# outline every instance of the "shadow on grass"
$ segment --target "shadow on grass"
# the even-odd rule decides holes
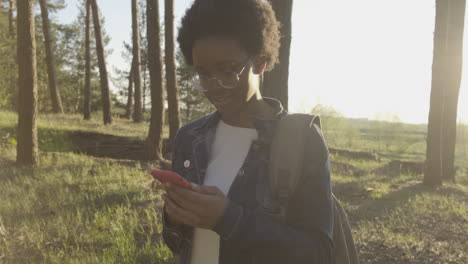
[[[371,220],[377,217],[381,216],[394,209],[408,203],[410,199],[418,195],[426,193],[435,193],[446,196],[455,195],[462,197],[467,196],[464,192],[452,186],[434,187],[427,186],[421,183],[414,183],[389,193],[378,199],[366,199],[355,209],[348,210],[348,213],[353,222],[364,220]]]
[[[405,159],[409,156],[413,157],[413,159],[415,159],[419,160],[420,158],[424,159],[425,157],[425,153],[417,152],[403,152],[401,153],[379,153],[380,157],[387,159],[394,160],[398,160]]]
[[[15,161],[9,160],[0,160],[0,184],[1,184],[6,181],[15,181],[20,180],[24,178],[30,178],[28,179],[34,178],[32,179],[37,178],[37,169],[26,166],[23,166],[17,165]]]
[[[142,161],[147,159],[146,147],[147,143],[143,140],[137,138],[105,134],[96,132],[63,130],[59,129],[44,128],[38,127],[38,147],[40,151],[47,152],[74,152],[96,157],[102,157],[116,159],[138,160]],[[170,152],[167,139],[163,139],[162,148],[163,153],[166,158],[170,158]],[[11,137],[16,138],[16,129],[13,127],[1,128],[1,133],[9,133]]]
[[[354,198],[352,197],[358,198],[356,197],[361,197],[361,198],[365,196],[365,189],[363,183],[360,181],[353,181],[351,182],[342,182],[334,183],[333,186],[333,193],[341,200],[350,200]]]

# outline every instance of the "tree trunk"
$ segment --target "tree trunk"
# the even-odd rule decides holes
[[[191,112],[191,104],[187,104],[186,107],[186,120],[188,121],[190,120]]]
[[[105,61],[104,50],[101,29],[98,6],[96,0],[90,0],[91,2],[93,22],[94,22],[94,29],[96,41],[96,45],[98,60],[100,76],[101,94],[102,98],[103,112],[103,118],[104,124],[111,124],[112,122],[111,112],[110,95],[107,71]]]
[[[84,120],[91,120],[91,105],[90,101],[91,97],[91,78],[90,45],[90,25],[91,7],[90,0],[85,0],[86,11],[85,24],[85,77],[84,100],[84,109],[83,107]]]
[[[455,157],[456,135],[458,100],[462,76],[463,43],[466,0],[448,0],[448,34],[447,60],[444,68],[448,69],[444,95],[443,123],[442,148],[442,162],[443,168],[442,173],[444,181],[455,182]]]
[[[150,79],[151,105],[151,116],[149,133],[147,141],[148,141],[148,158],[151,160],[162,160],[162,136],[164,120],[164,108],[162,82],[161,40],[160,39],[159,9],[158,0],[147,0],[147,28],[148,50],[148,63]]]
[[[134,91],[135,99],[133,117],[133,122],[143,122],[142,104],[141,83],[141,67],[140,69],[141,61],[140,49],[139,18],[139,8],[137,0],[132,0],[132,27],[133,49],[133,66],[134,74],[133,78],[134,84]]]
[[[129,119],[132,117],[133,99],[133,68],[134,64],[132,60],[132,62],[131,69],[129,73],[128,80],[129,82],[128,91],[126,108],[126,112],[125,117]]]
[[[48,76],[48,84],[50,91],[51,96],[52,110],[54,113],[58,113],[63,114],[63,110],[62,103],[59,90],[57,86],[56,74],[55,65],[55,61],[52,49],[52,43],[50,29],[50,24],[48,12],[47,4],[46,0],[39,0],[41,11],[43,30],[45,42],[46,59]]]
[[[38,153],[36,120],[37,110],[37,90],[36,47],[35,32],[34,9],[34,0],[22,0],[17,2],[17,52],[19,76],[18,124],[17,131],[17,163],[31,166],[37,164],[37,153]]]
[[[146,111],[146,104],[147,86],[147,74],[146,67],[143,67],[143,84],[142,101],[142,112],[145,113]]]
[[[9,19],[9,36],[12,38],[14,38],[15,34],[14,25],[14,15],[13,17],[14,9],[14,0],[8,0],[9,2],[9,13],[8,11]]]
[[[83,86],[83,84],[81,80],[80,79],[76,85],[75,93],[74,104],[74,105],[72,109],[73,112],[78,112],[79,108],[79,106],[81,99],[82,96],[81,89]]]
[[[293,0],[270,0],[278,20],[281,24],[281,44],[279,58],[280,63],[271,71],[264,74],[262,92],[263,95],[275,98],[281,101],[285,109],[288,109],[288,87],[289,67],[289,63],[291,39],[291,18],[292,14]]]
[[[174,40],[174,4],[173,0],[165,0],[165,55],[166,77],[166,82],[168,105],[169,133],[169,144],[168,149],[172,149],[175,138],[176,133],[180,126],[179,110],[179,106],[178,89],[177,84],[175,63]]]
[[[448,43],[447,44],[448,12],[448,0],[436,0],[436,16],[434,38],[433,63],[432,70],[432,83],[430,99],[430,106],[428,122],[427,144],[425,168],[424,178],[423,182],[428,185],[437,186],[442,184],[442,175],[443,171],[442,156],[442,123],[444,104],[443,100],[444,96],[445,77],[448,73],[446,66]]]

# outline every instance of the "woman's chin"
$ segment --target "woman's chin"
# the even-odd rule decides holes
[[[221,113],[228,113],[229,111],[229,109],[224,106],[222,106],[214,105],[217,110]]]

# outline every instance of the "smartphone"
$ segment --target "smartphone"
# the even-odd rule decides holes
[[[155,169],[151,171],[152,176],[162,183],[170,182],[172,184],[188,189],[192,189],[192,185],[186,180],[183,177],[176,173],[171,171],[159,170]]]

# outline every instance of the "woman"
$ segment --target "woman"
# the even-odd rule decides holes
[[[287,224],[275,221],[267,212],[279,204],[272,198],[268,183],[268,152],[275,121],[288,114],[277,99],[262,97],[259,87],[259,78],[266,70],[271,70],[278,61],[279,43],[279,25],[270,4],[263,0],[196,0],[183,17],[178,40],[186,62],[195,69],[194,87],[204,94],[217,110],[182,127],[178,132],[173,152],[172,169],[194,184],[192,191],[172,185],[165,185],[163,223],[163,237],[169,248],[176,254],[180,255],[180,263],[203,264],[222,263],[331,263],[333,218],[328,153],[324,140],[317,128],[312,127],[307,139],[306,158],[308,164],[314,163],[313,170],[304,170],[301,186],[294,195],[288,208]]]

